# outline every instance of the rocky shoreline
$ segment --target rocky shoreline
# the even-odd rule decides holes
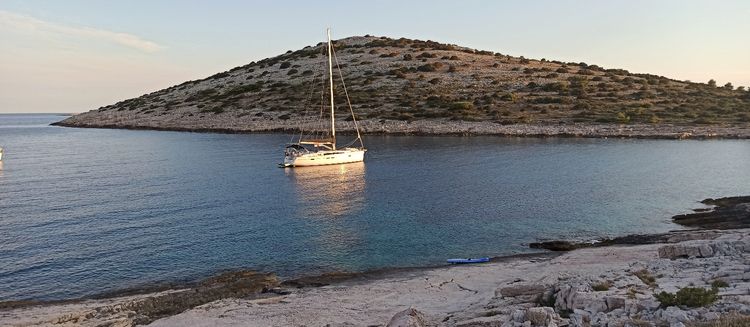
[[[693,213],[677,215],[672,217],[674,223],[690,228],[711,229],[737,229],[750,228],[750,196],[739,196],[716,199],[706,199],[700,202],[705,205],[711,205],[715,207],[707,208],[693,209]],[[619,245],[630,245],[664,243],[674,243],[674,237],[679,237],[683,233],[690,234],[694,231],[687,231],[681,232],[674,232],[657,234],[629,235],[607,239],[603,239],[586,242],[559,240],[536,242],[528,244],[531,248],[555,251],[569,251],[580,248]]]
[[[722,319],[729,322],[723,326],[746,326],[750,323],[750,229],[740,227],[750,219],[750,197],[737,197],[703,201],[717,206],[689,221],[712,221],[718,216],[736,223],[723,223],[718,227],[731,229],[702,229],[678,231],[656,235],[624,237],[603,246],[580,247],[568,252],[552,252],[504,258],[482,265],[454,266],[384,271],[361,274],[333,274],[282,282],[272,275],[243,272],[220,275],[189,288],[113,298],[52,304],[0,308],[0,321],[10,326],[132,326],[138,324],[157,326],[384,326],[671,326],[707,326]],[[668,303],[666,299],[684,300],[684,293],[693,296],[702,295],[709,299],[703,302]]]
[[[660,124],[586,124],[582,123],[564,124],[511,124],[507,125],[486,121],[478,122],[456,121],[444,119],[408,121],[367,119],[358,122],[362,134],[411,135],[455,135],[459,136],[486,135],[528,137],[563,137],[608,138],[679,139],[750,139],[750,126],[684,125]],[[85,128],[100,128],[226,133],[294,133],[300,130],[310,131],[320,129],[319,123],[292,119],[287,120],[267,119],[245,116],[230,120],[222,119],[184,119],[177,121],[164,121],[154,117],[136,118],[124,118],[117,116],[108,117],[89,113],[83,113],[53,124],[59,126]],[[355,131],[353,123],[347,122],[346,126],[337,126],[337,132],[351,134]]]

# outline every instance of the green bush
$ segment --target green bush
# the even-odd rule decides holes
[[[655,295],[656,299],[660,302],[662,307],[676,306],[699,307],[706,306],[715,302],[718,298],[718,288],[707,289],[696,287],[687,287],[679,290],[675,293],[662,292]]]
[[[599,292],[600,291],[608,291],[611,286],[611,282],[609,281],[604,281],[592,285],[592,289],[595,291]]]

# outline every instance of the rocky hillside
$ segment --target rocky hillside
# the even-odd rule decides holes
[[[335,40],[336,53],[355,113],[369,131],[377,131],[376,124],[401,124],[417,122],[416,126],[434,126],[479,122],[491,127],[518,124],[533,126],[628,125],[637,126],[732,126],[747,130],[750,125],[750,92],[742,88],[674,80],[666,77],[647,74],[634,74],[622,69],[607,69],[594,65],[517,57],[429,41],[366,36]],[[320,43],[213,75],[204,79],[188,82],[71,117],[60,124],[65,126],[244,131],[285,130],[299,127],[312,128],[320,112],[325,63],[325,45]],[[336,88],[338,112],[343,120],[349,115],[343,88]]]

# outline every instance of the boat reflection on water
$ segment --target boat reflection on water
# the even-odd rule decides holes
[[[319,251],[326,254],[329,260],[337,260],[341,269],[354,268],[346,266],[351,251],[356,248],[356,244],[362,241],[360,231],[352,227],[347,218],[357,214],[364,208],[365,174],[365,167],[363,162],[356,163],[322,166],[290,168],[285,169],[287,175],[294,184],[298,200],[299,216],[317,220],[318,235],[315,239],[320,247]]]
[[[337,218],[357,212],[362,209],[364,202],[365,178],[365,167],[363,161],[354,163],[324,166],[302,167],[284,170],[294,183],[302,216],[325,219]]]

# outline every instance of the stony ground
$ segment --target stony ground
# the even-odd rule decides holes
[[[750,229],[673,232],[664,243],[632,246],[616,246],[580,249],[555,256],[546,255],[509,259],[482,265],[461,266],[395,273],[366,280],[345,281],[321,287],[284,289],[260,298],[225,298],[152,322],[151,326],[380,326],[389,324],[393,326],[685,326],[695,322],[716,320],[725,315],[750,315]],[[21,326],[100,325],[129,326],[139,314],[130,310],[128,304],[155,295],[143,295],[134,297],[55,306],[39,306],[0,311],[0,319],[4,324]],[[718,279],[727,284],[719,289],[719,301],[704,307],[692,308],[672,306],[663,308],[654,296],[662,291],[673,292],[686,287],[710,288]]]

